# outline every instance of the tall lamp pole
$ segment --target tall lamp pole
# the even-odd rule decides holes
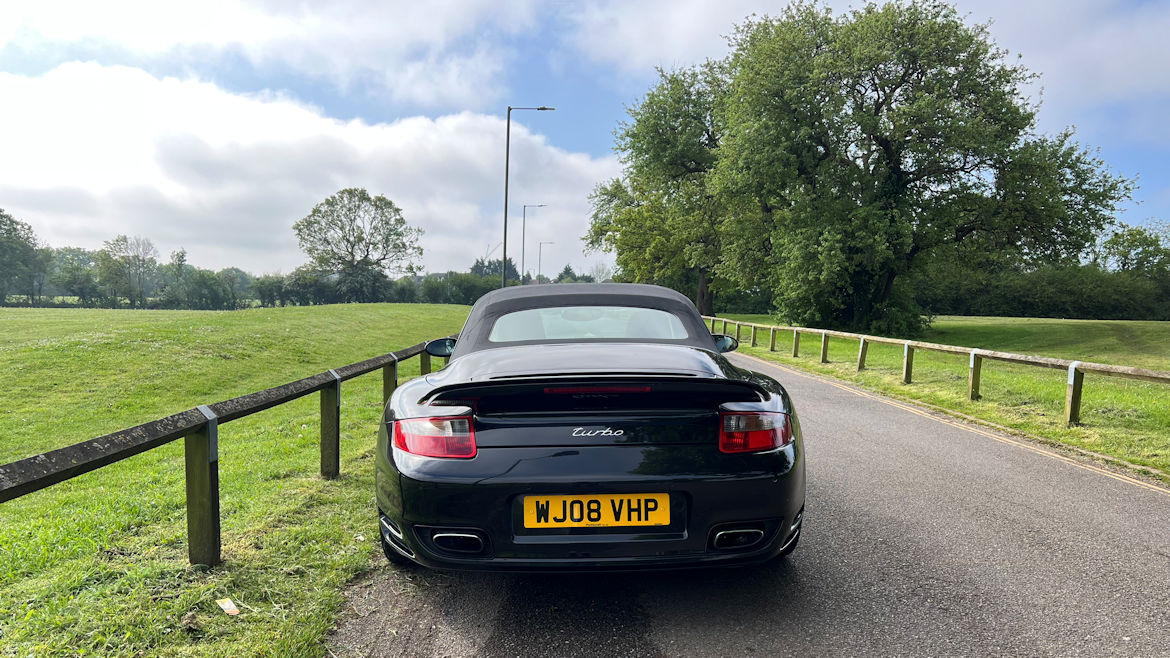
[[[507,106],[506,137],[505,183],[504,197],[503,254],[501,261],[501,270],[502,288],[507,286],[506,278],[507,250],[506,244],[507,236],[508,202],[509,173],[510,153],[510,116],[513,110],[524,110],[547,111],[555,110],[555,108],[543,106],[535,107],[517,107]]]
[[[526,236],[526,208],[531,207],[537,208],[546,207],[547,204],[526,204],[522,206],[522,260],[520,273],[521,281],[523,283],[523,277],[526,273],[525,257],[526,245],[525,234]]]
[[[540,241],[538,247],[538,276],[537,278],[538,282],[541,275],[542,267],[542,249],[544,244],[556,244],[552,241]]]

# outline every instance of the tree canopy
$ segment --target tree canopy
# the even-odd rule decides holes
[[[103,243],[103,249],[97,253],[97,268],[98,280],[110,298],[125,297],[132,306],[144,306],[150,291],[150,285],[157,268],[157,250],[149,239],[136,236],[119,235]]]
[[[487,260],[481,258],[477,258],[469,270],[471,274],[478,276],[489,276],[498,279],[501,277],[501,259]],[[519,280],[520,277],[517,266],[512,258],[508,258],[506,263],[507,275],[507,281]]]
[[[317,266],[337,272],[347,271],[352,272],[371,267],[383,272],[409,271],[413,269],[415,259],[421,257],[422,250],[417,241],[422,231],[407,224],[400,209],[389,199],[380,195],[372,196],[363,188],[347,188],[339,191],[315,206],[309,214],[293,225],[300,246]]]
[[[37,248],[36,238],[30,225],[17,219],[0,209],[0,302],[2,302],[8,293],[20,283],[21,279],[28,276],[32,268]]]
[[[1032,259],[1076,257],[1110,222],[1117,203],[1129,194],[1129,184],[1106,171],[1101,162],[1073,142],[1069,133],[1047,138],[1034,133],[1035,110],[1022,95],[1021,86],[1033,77],[1021,66],[1007,63],[982,26],[968,26],[948,4],[930,2],[868,6],[837,18],[810,5],[794,5],[779,18],[747,22],[733,38],[729,92],[724,108],[726,134],[718,168],[719,183],[740,202],[742,209],[725,226],[728,249],[720,271],[745,284],[756,271],[768,277],[779,313],[797,322],[865,331],[914,332],[920,313],[899,281],[928,255],[972,243],[986,249],[1013,249]]]
[[[727,60],[664,74],[617,132],[616,146],[625,164],[625,177],[595,189],[589,245],[615,251],[622,278],[666,283],[704,299],[693,286],[696,276],[728,281],[730,289],[767,291],[774,309],[788,322],[877,333],[913,333],[922,324],[909,276],[931,262],[977,252],[998,252],[1034,267],[1076,261],[1111,224],[1119,202],[1129,197],[1133,184],[1114,174],[1067,131],[1053,136],[1036,133],[1035,108],[1021,90],[1034,76],[993,44],[985,26],[967,24],[950,5],[929,1],[868,5],[840,16],[808,3],[793,4],[773,18],[754,18],[736,28]]]
[[[593,205],[590,229],[585,239],[589,248],[616,251],[619,267],[628,280],[666,285],[691,291],[702,313],[712,313],[711,279],[719,254],[718,223],[725,208],[708,187],[720,138],[716,105],[726,83],[721,64],[710,62],[700,67],[671,72],[659,71],[659,81],[638,104],[629,109],[630,120],[619,128],[616,147],[626,168],[626,176],[598,186],[590,197]]]

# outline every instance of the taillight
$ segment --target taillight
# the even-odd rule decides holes
[[[720,412],[720,425],[719,448],[724,453],[736,453],[764,451],[786,446],[794,440],[786,414],[773,412]]]
[[[474,433],[472,416],[458,416],[409,419],[394,421],[394,445],[400,449],[415,455],[446,458],[474,458],[477,452]]]

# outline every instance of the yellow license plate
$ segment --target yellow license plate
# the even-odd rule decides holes
[[[625,495],[550,495],[524,496],[524,528],[546,528],[660,526],[670,525],[669,494],[629,494]]]

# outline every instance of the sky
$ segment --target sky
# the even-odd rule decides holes
[[[516,111],[512,113],[508,255],[535,273],[539,242],[544,274],[554,274],[567,264],[584,273],[612,263],[612,255],[583,252],[591,189],[622,171],[613,150],[613,131],[655,80],[655,67],[678,68],[727,55],[726,34],[750,15],[778,14],[784,3],[740,0],[549,0],[435,0],[427,2],[348,0],[174,0],[0,1],[0,208],[31,224],[42,242],[95,249],[119,233],[148,237],[164,259],[181,247],[192,264],[213,269],[236,266],[257,274],[290,271],[308,259],[298,248],[291,225],[339,188],[361,187],[394,200],[410,224],[422,228],[425,271],[465,270],[480,256],[499,257],[502,237],[506,106],[554,106],[554,112]],[[956,5],[970,23],[991,23],[991,37],[1041,78],[1027,90],[1041,105],[1038,128],[1050,134],[1073,125],[1082,144],[1096,149],[1114,172],[1138,179],[1139,189],[1118,218],[1132,225],[1170,219],[1170,40],[1170,1],[1052,0],[961,0]],[[521,245],[523,204],[546,206],[530,209]]]

